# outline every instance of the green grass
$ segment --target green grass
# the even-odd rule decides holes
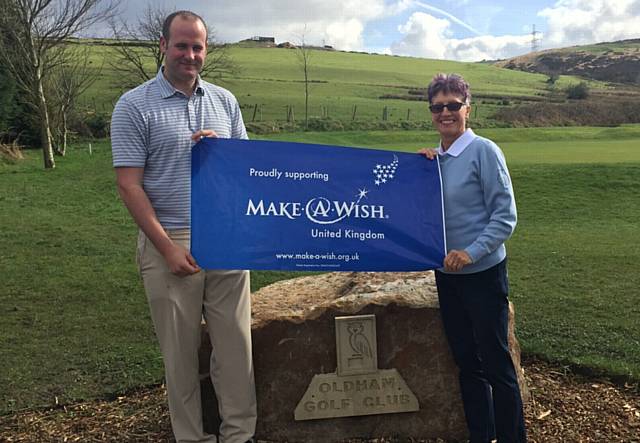
[[[640,380],[640,324],[638,320],[640,312],[637,302],[640,279],[636,268],[640,255],[640,245],[637,240],[640,209],[636,202],[640,191],[640,162],[624,163],[622,156],[617,164],[518,164],[511,168],[519,210],[519,224],[515,235],[509,243],[511,280],[518,314],[518,330],[525,352],[542,356],[547,359],[572,364],[617,378]]]
[[[0,369],[0,412],[52,404],[93,397],[159,382],[162,378],[162,361],[157,347],[143,290],[134,262],[135,227],[117,196],[108,141],[93,144],[93,155],[89,156],[86,144],[70,150],[67,157],[59,160],[55,171],[42,171],[40,152],[28,151],[26,160],[15,165],[0,164],[1,207],[0,216],[0,273],[2,284],[0,288],[0,348],[3,354]],[[283,273],[255,272],[252,276],[252,288],[256,289],[284,277]]]
[[[605,163],[640,162],[640,125],[626,125],[615,128],[590,127],[570,128],[516,128],[484,129],[476,130],[477,134],[490,138],[501,146],[510,163]],[[440,139],[436,131],[374,131],[316,132],[275,134],[260,136],[265,139],[298,142],[308,142],[346,146],[359,146],[410,152],[414,152],[423,147],[435,147]]]
[[[0,224],[1,322],[0,413],[71,401],[112,395],[137,386],[158,383],[162,378],[162,364],[154,337],[144,293],[134,263],[135,227],[116,194],[108,142],[94,143],[92,157],[83,144],[75,145],[53,171],[42,171],[40,152],[28,151],[26,160],[14,165],[0,164]],[[480,130],[505,148],[517,196],[520,223],[508,245],[513,299],[516,305],[518,333],[525,353],[536,354],[553,361],[577,365],[613,377],[640,382],[638,304],[640,245],[637,240],[640,206],[636,203],[640,192],[640,125],[617,128],[563,128]],[[391,132],[315,133],[279,135],[280,139],[413,151],[419,147],[437,142],[434,132],[395,131]],[[253,288],[296,274],[255,272],[251,274]]]
[[[512,104],[531,98],[537,99],[550,94],[545,75],[510,70],[484,64],[354,53],[313,50],[311,54],[309,116],[323,117],[323,108],[328,110],[330,117],[349,122],[357,105],[357,120],[381,120],[384,106],[388,107],[390,121],[406,120],[409,109],[411,121],[428,118],[425,102],[379,98],[385,94],[406,95],[409,88],[425,88],[435,73],[442,72],[455,72],[463,75],[471,85],[473,95],[479,97],[474,102],[477,109],[477,120],[487,122],[499,107],[497,98],[507,98]],[[229,52],[240,68],[239,74],[224,79],[219,83],[233,92],[241,104],[246,121],[252,121],[255,105],[261,106],[262,112],[256,113],[256,120],[275,121],[286,120],[288,106],[293,106],[297,121],[304,120],[304,83],[295,50],[274,48],[252,48],[232,46]],[[101,76],[80,100],[83,104],[110,115],[113,104],[123,91],[117,82],[123,74],[108,63],[113,59],[113,47],[91,45],[91,61],[94,66],[104,66]],[[562,76],[555,86],[559,90],[578,80],[568,76]],[[603,90],[608,88],[604,83],[592,82],[590,87]],[[482,95],[494,98],[485,100]]]

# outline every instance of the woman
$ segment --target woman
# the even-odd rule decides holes
[[[439,158],[442,176],[447,246],[448,250],[442,268],[436,271],[436,281],[445,332],[456,363],[460,370],[459,378],[466,419],[472,443],[480,442],[485,443],[497,438],[499,443],[526,442],[521,396],[513,363],[508,348],[508,288],[505,243],[516,226],[516,209],[513,191],[504,156],[496,144],[475,134],[467,125],[470,109],[470,86],[458,75],[437,74],[428,87],[428,98],[434,127],[438,130],[441,139],[439,148],[420,151],[430,159]]]

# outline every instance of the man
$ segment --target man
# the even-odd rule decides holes
[[[111,129],[113,157],[119,194],[140,229],[137,248],[137,259],[163,357],[172,427],[177,442],[217,442],[216,437],[203,433],[197,355],[202,314],[205,319],[212,344],[211,376],[218,400],[221,419],[219,441],[223,443],[244,443],[251,440],[255,430],[256,414],[255,388],[251,353],[249,271],[231,271],[201,270],[190,253],[190,197],[191,147],[203,136],[247,139],[246,132],[237,100],[229,91],[204,81],[199,76],[207,54],[207,28],[202,18],[190,11],[179,11],[168,16],[163,25],[160,48],[165,57],[164,65],[155,78],[124,94],[114,109]]]

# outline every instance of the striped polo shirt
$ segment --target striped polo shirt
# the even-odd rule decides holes
[[[122,95],[116,105],[112,115],[111,138],[114,167],[133,167],[144,168],[143,187],[153,207],[162,226],[166,229],[190,228],[190,194],[192,134],[198,130],[209,129],[214,130],[220,138],[248,138],[237,99],[228,91],[198,78],[196,88],[192,96],[188,97],[173,87],[165,78],[161,70],[156,77]]]

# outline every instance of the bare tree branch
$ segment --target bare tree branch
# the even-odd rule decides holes
[[[299,38],[299,41],[296,48],[296,54],[298,58],[298,63],[303,73],[305,92],[305,130],[308,129],[308,118],[309,96],[309,92],[311,57],[311,47],[307,45],[305,38],[306,34],[306,24],[304,30]]]
[[[31,107],[37,110],[38,114],[45,168],[55,168],[51,136],[50,116],[48,110],[48,93],[45,89],[45,83],[53,68],[63,63],[61,47],[67,39],[89,28],[99,22],[113,17],[117,10],[118,0],[0,0],[0,31],[3,35],[0,39],[0,61],[6,64]]]
[[[144,12],[132,26],[124,19],[110,21],[110,26],[113,37],[117,42],[115,49],[117,55],[111,64],[112,68],[117,68],[121,74],[118,79],[121,86],[130,87],[136,84],[147,81],[156,76],[164,61],[164,54],[160,51],[159,42],[165,18],[175,10],[156,5],[148,4]],[[216,41],[214,32],[208,28],[208,54],[201,73],[202,77],[218,79],[238,73],[240,68],[232,59],[226,45],[220,44]]]
[[[53,137],[55,141],[55,149],[57,154],[64,156],[66,152],[69,129],[68,124],[71,114],[74,110],[78,99],[98,78],[102,70],[102,66],[96,68],[91,66],[88,47],[74,47],[70,45],[65,45],[61,57],[63,61],[54,71],[50,77],[49,86],[51,93],[50,107],[53,111],[52,126]]]

